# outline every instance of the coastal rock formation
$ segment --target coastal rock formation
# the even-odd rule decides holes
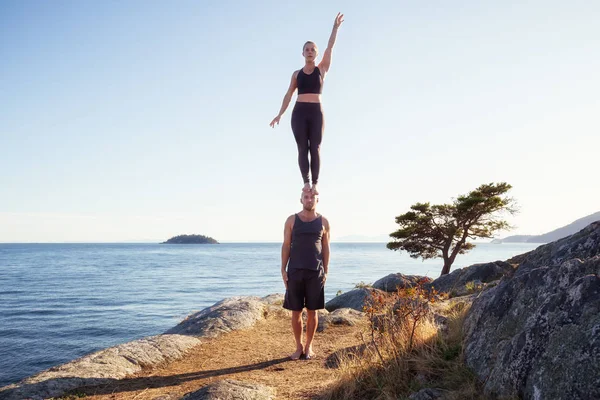
[[[326,303],[325,308],[330,312],[331,312],[339,308],[351,308],[358,311],[363,311],[363,307],[367,298],[371,296],[372,293],[378,293],[385,294],[385,292],[377,289],[363,287],[365,288],[361,288],[355,289],[337,296],[332,299]]]
[[[173,393],[171,393],[167,394],[161,395],[152,399],[153,400],[180,400],[181,398],[181,396],[177,394]]]
[[[326,316],[330,313],[327,310],[323,309],[319,310],[317,310],[317,314],[318,320],[317,331],[321,333],[324,329],[324,325],[323,324],[325,320]],[[308,315],[306,310],[303,310],[302,315],[303,327],[303,331],[305,332],[307,328]],[[291,311],[287,310],[285,310],[289,317],[291,317]]]
[[[325,365],[327,368],[334,369],[339,368],[342,363],[362,357],[369,348],[365,344],[361,344],[342,349],[335,352],[328,356],[325,361]]]
[[[392,273],[378,280],[373,284],[373,288],[381,290],[388,292],[396,292],[398,288],[403,289],[413,287],[417,285],[418,283],[423,281],[427,283],[431,283],[432,279],[428,277],[415,275],[405,275],[401,273]]]
[[[487,283],[498,280],[504,276],[513,273],[515,269],[507,262],[498,261],[487,263],[475,264],[468,267],[456,269],[449,274],[441,276],[428,284],[424,285],[425,288],[434,288],[439,292],[444,292],[449,293],[454,296],[460,296],[468,294],[472,289],[468,287],[468,284],[473,284],[475,289],[485,287]]]
[[[324,331],[328,326],[333,325],[340,325],[353,326],[359,323],[364,318],[365,314],[364,312],[361,312],[351,308],[339,308],[330,313],[328,313],[323,316],[319,316],[319,321],[317,331],[320,332]]]
[[[443,399],[443,392],[438,389],[426,388],[419,390],[419,391],[412,394],[407,397],[411,400],[434,400]]]
[[[190,393],[183,397],[182,400],[271,400],[275,399],[276,392],[273,388],[263,385],[244,382],[229,379],[225,379],[206,386],[196,392]]]
[[[257,297],[247,296],[237,296],[222,300],[210,307],[189,316],[179,324],[165,332],[167,334],[179,334],[200,337],[216,337],[221,334],[235,330],[248,328],[252,326],[259,320],[264,318],[266,310],[266,302]]]
[[[465,322],[465,357],[467,364],[485,384],[484,388],[486,395],[538,399],[600,399],[600,224],[594,223],[572,236],[541,247],[525,255],[517,258],[520,264],[515,274],[505,278],[495,287],[483,292],[474,301]]]
[[[577,258],[584,260],[600,254],[600,221],[591,224],[582,230],[570,236],[551,243],[543,245],[529,252],[510,258],[507,262],[513,264],[519,264],[516,274],[523,274],[534,268],[542,266],[558,265],[567,260]]]
[[[276,294],[272,294],[262,297],[261,300],[262,301],[268,304],[278,306],[282,306],[284,301],[284,294],[278,293],[274,293]]]
[[[179,335],[158,335],[126,343],[90,354],[62,365],[54,367],[25,379],[18,383],[0,388],[0,400],[43,399],[60,396],[68,391],[79,387],[103,384],[113,380],[120,379],[137,372],[147,367],[151,367],[183,357],[185,352],[201,343],[200,339]]]

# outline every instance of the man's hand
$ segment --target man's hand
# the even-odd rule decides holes
[[[286,271],[282,271],[282,280],[283,278],[284,285],[287,291],[288,285],[288,276]]]

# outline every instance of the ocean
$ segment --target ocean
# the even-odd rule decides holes
[[[41,371],[98,350],[144,337],[162,333],[177,324],[187,316],[230,296],[247,295],[261,296],[285,292],[280,273],[281,243],[228,243],[213,245],[122,244],[78,244],[0,244],[0,387]],[[441,271],[442,261],[412,259],[407,254],[388,250],[383,243],[332,243],[329,275],[326,285],[326,302],[338,293],[351,290],[358,283],[371,283],[390,273],[416,274],[437,277]],[[535,248],[536,244],[495,244],[481,243],[467,255],[458,256],[453,269],[481,262],[503,260]]]

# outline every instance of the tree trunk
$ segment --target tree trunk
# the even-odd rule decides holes
[[[455,260],[455,259],[466,240],[466,234],[461,240],[454,248],[452,252],[449,256],[445,253],[443,252],[444,265],[440,276],[447,275],[450,271],[451,266]]]
[[[441,276],[448,274],[450,270],[452,263],[450,260],[446,259],[444,261],[444,265],[442,269]]]
[[[441,276],[448,274],[450,270],[450,268],[452,264],[451,258],[449,256],[447,248],[442,251],[442,256],[444,261],[444,265],[442,269]]]

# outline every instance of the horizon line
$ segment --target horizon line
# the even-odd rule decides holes
[[[185,244],[177,243],[166,243],[154,241],[85,241],[43,242],[39,241],[25,242],[6,242],[0,241],[0,244],[160,244],[181,245],[185,245],[189,244],[194,245],[211,245],[211,243],[189,243]],[[261,241],[251,240],[253,241],[222,241],[216,244],[243,244],[254,243],[258,244],[275,243],[282,243],[282,241],[271,241],[267,240]],[[389,241],[363,241],[333,240],[330,243],[386,243]],[[491,242],[475,241],[473,243],[487,244]]]

